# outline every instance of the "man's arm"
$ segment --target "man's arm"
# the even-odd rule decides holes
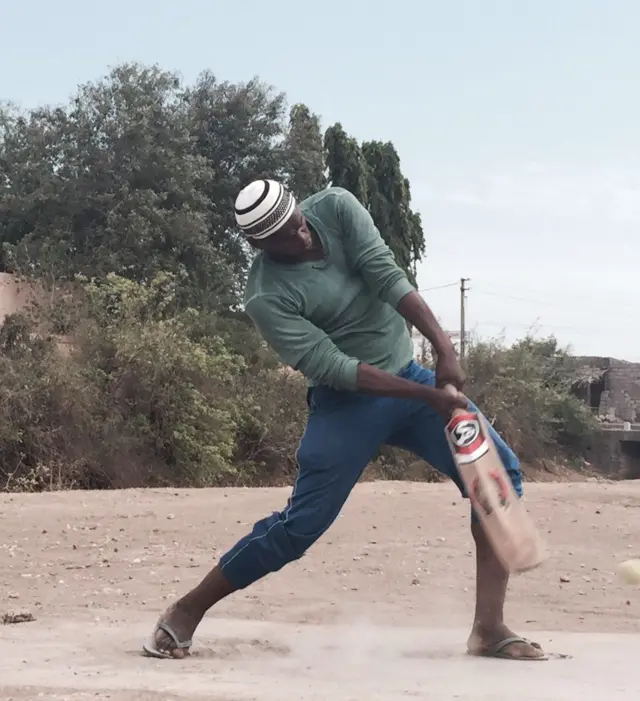
[[[455,350],[450,338],[443,330],[429,307],[418,292],[414,290],[403,297],[398,304],[396,308],[399,313],[426,338],[428,339],[439,357],[440,356],[453,353],[455,356]]]
[[[425,402],[448,419],[454,408],[466,408],[466,402],[440,390],[404,379],[361,362],[341,352],[323,331],[304,318],[278,296],[262,295],[247,301],[246,310],[264,339],[284,363],[297,370],[317,384],[329,386],[339,390],[354,391],[372,395],[412,399]]]
[[[382,237],[369,212],[352,193],[343,189],[337,197],[337,218],[342,231],[345,250],[353,269],[361,274],[370,290],[381,299],[395,308],[403,297],[415,289],[408,279],[405,273],[396,263],[392,252]]]
[[[300,315],[292,303],[275,295],[259,295],[247,301],[245,309],[263,338],[278,356],[283,363],[299,371],[306,377],[315,383],[345,390],[355,390],[357,383],[357,371],[358,361],[341,352],[331,340],[325,332]]]
[[[357,199],[354,195],[345,190],[338,197],[337,209],[338,219],[343,230],[345,247],[354,268],[361,273],[371,290],[394,308],[425,337],[430,341],[439,356],[455,353],[451,340],[443,331],[432,312],[407,278],[405,273],[396,263],[392,252],[384,241],[369,212]]]

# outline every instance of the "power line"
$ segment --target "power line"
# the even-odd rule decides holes
[[[437,290],[444,289],[452,287],[457,287],[459,284],[459,280],[454,282],[442,285],[424,288],[421,288],[416,291],[420,292],[424,292]]]
[[[638,310],[640,310],[640,304],[636,304],[622,300],[614,299],[610,296],[606,299],[601,296],[597,297],[587,297],[580,293],[572,293],[568,291],[557,292],[559,299],[575,299],[583,303],[598,303],[606,305],[615,305],[615,307],[623,307]],[[496,297],[546,306],[557,306],[557,301],[538,299],[505,293],[501,292],[495,288],[487,287],[481,284],[473,288],[481,295]],[[518,287],[519,290],[523,289],[534,294],[544,294],[543,291],[526,288]]]
[[[593,302],[598,301],[609,306],[606,317],[597,319],[597,328],[604,328],[608,333],[629,323],[627,314],[618,321],[610,314],[617,308],[640,309],[640,305],[627,302],[614,300],[608,301],[601,298],[597,300],[590,300],[582,295],[574,293],[572,298],[580,300],[583,304],[575,309],[570,313],[575,321],[575,315],[588,314],[592,323],[577,324],[547,323],[543,322],[539,316],[527,324],[519,321],[472,320],[471,326],[488,326],[499,327],[503,329],[513,328],[537,330],[591,332],[596,332],[594,314],[590,306]],[[461,326],[466,325],[462,309],[466,309],[466,293],[472,289],[475,294],[529,303],[535,305],[558,308],[558,301],[546,300],[501,292],[496,288],[487,287],[481,284],[470,287],[468,278],[462,278],[455,282],[419,289],[420,293],[456,287],[460,288],[461,306]],[[563,292],[558,294],[559,300],[571,298],[572,294]],[[530,290],[535,293],[543,293],[539,290]]]
[[[585,325],[580,326],[568,324],[570,325],[547,323],[538,320],[528,323],[512,321],[476,320],[474,324],[480,326],[490,326],[506,328],[512,327],[521,328],[532,328],[575,331],[588,331],[592,332],[595,330],[593,326]],[[598,326],[599,330],[603,328],[609,331],[613,330],[611,326],[607,327],[600,324]],[[620,321],[613,324],[617,327],[624,327]]]
[[[527,302],[544,306],[556,306],[550,301],[535,300],[528,298],[517,296],[496,292],[486,291],[482,287],[473,289],[480,295],[496,297],[503,299],[508,299],[512,300],[517,301]]]

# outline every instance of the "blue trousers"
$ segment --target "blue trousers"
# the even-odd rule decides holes
[[[444,421],[427,404],[410,400],[370,396],[317,386],[308,392],[309,414],[307,425],[296,454],[298,469],[293,491],[285,509],[255,523],[251,532],[243,538],[221,558],[220,565],[227,580],[237,589],[242,589],[271,572],[278,571],[288,563],[301,557],[312,544],[322,536],[336,519],[355,484],[381,445],[389,445],[408,450],[454,481],[462,494],[466,495],[444,434]],[[494,430],[489,430],[517,493],[522,495],[522,482],[518,459]],[[402,378],[428,385],[435,385],[435,374],[412,361],[399,374]]]

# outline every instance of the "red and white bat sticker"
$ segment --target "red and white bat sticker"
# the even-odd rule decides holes
[[[482,489],[479,478],[477,477],[473,480],[471,492],[469,496],[476,510],[482,509],[487,516],[493,512],[492,502]],[[509,505],[509,493],[505,482],[501,475],[495,470],[491,470],[488,475],[497,497],[497,503],[499,507],[504,508]]]
[[[446,429],[450,440],[456,454],[457,460],[460,464],[465,464],[474,462],[488,452],[489,445],[482,429],[478,415],[474,413],[469,412],[455,416],[447,425]]]

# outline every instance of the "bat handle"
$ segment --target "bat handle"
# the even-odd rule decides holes
[[[445,391],[451,395],[457,397],[461,394],[454,386],[450,384],[446,384],[444,387],[444,391]],[[462,414],[467,413],[462,409],[455,409],[452,413],[452,418]]]
[[[451,395],[457,397],[459,393],[457,389],[452,385],[450,384],[446,384],[443,389]]]

